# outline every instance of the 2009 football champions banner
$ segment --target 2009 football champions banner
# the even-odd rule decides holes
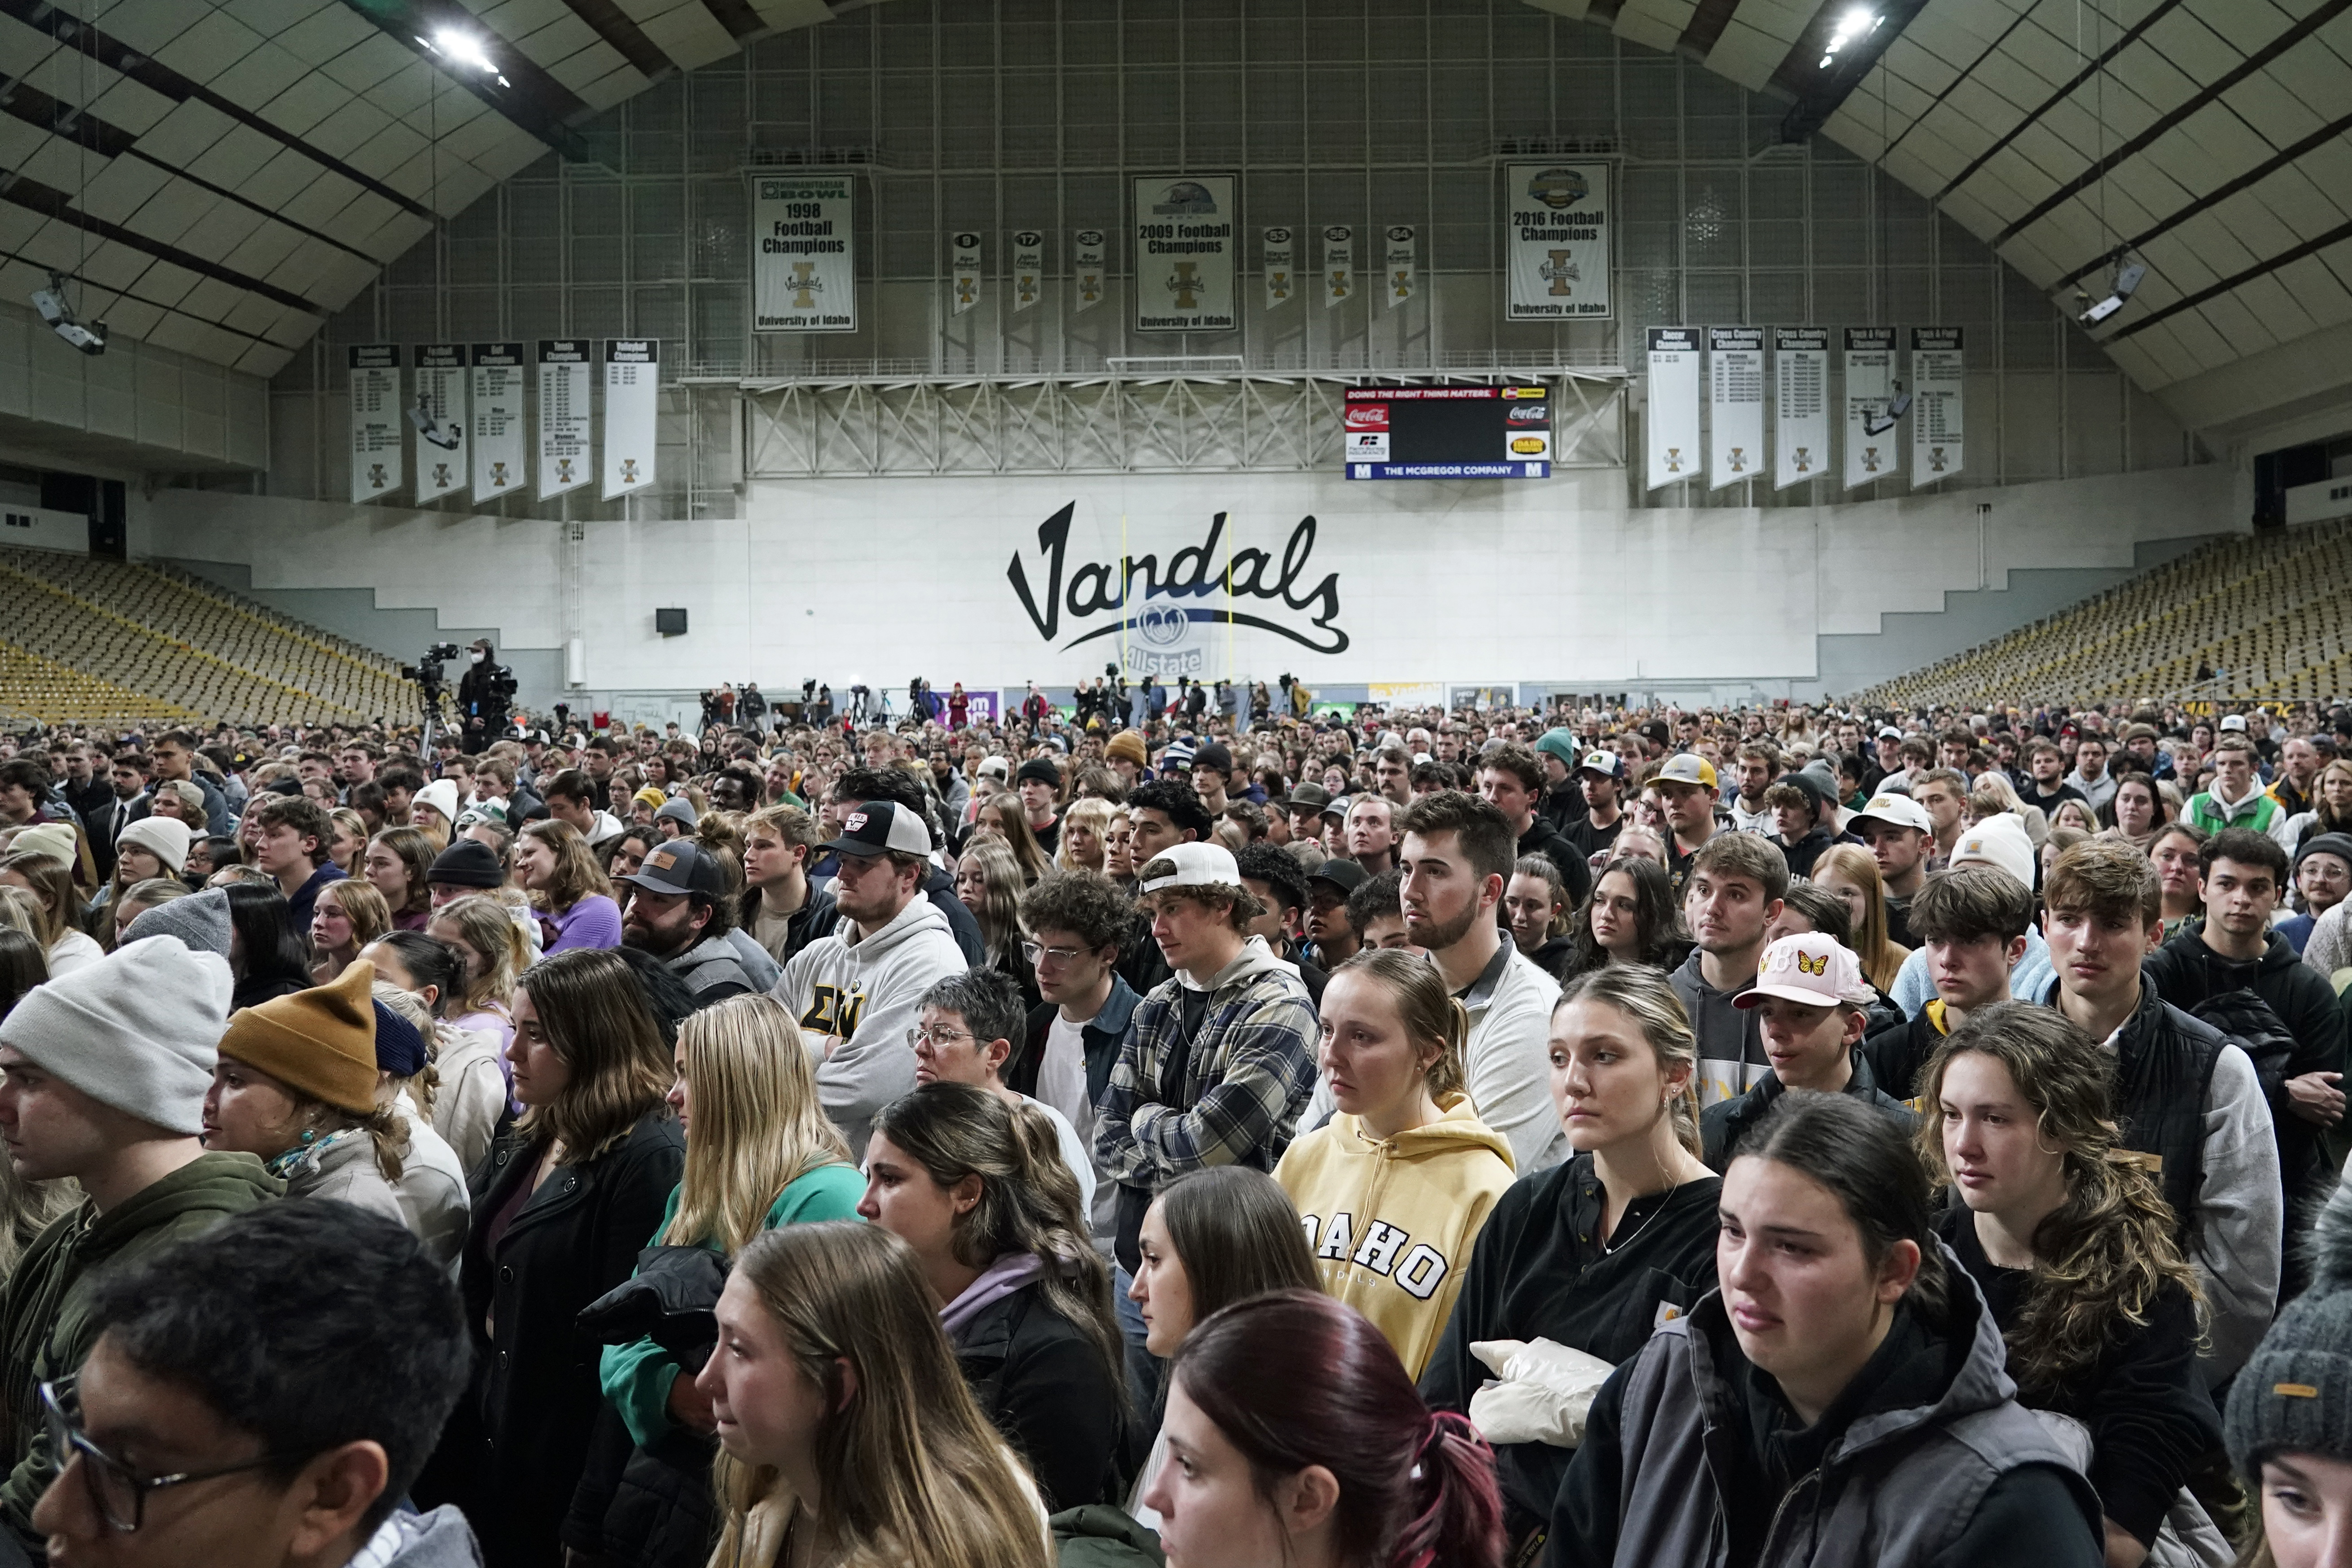
[[[1239,229],[1235,221],[1234,175],[1140,176],[1132,182],[1135,246],[1136,330],[1147,332],[1237,330],[1239,322],[1235,286]]]
[[[1505,164],[1508,290],[1506,319],[1513,321],[1554,321],[1607,319],[1612,315],[1611,270],[1613,171],[1609,163],[1544,162]]]
[[[851,331],[856,329],[854,236],[854,178],[848,175],[754,176],[752,212],[755,331]]]

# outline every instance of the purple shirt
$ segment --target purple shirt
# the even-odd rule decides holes
[[[579,949],[616,949],[622,946],[623,925],[616,901],[604,895],[591,894],[578,900],[564,912],[541,917],[545,940],[541,956]]]

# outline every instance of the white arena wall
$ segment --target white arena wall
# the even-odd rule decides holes
[[[1142,573],[1124,652],[1129,668],[1269,680],[1287,670],[1319,690],[1373,683],[1533,683],[1564,689],[1679,691],[1726,698],[1822,695],[1823,639],[1880,633],[1884,616],[1945,610],[1948,594],[1999,593],[2018,572],[2128,571],[2140,546],[2243,530],[2229,468],[2202,466],[1804,509],[1627,509],[1618,469],[1525,482],[1352,482],[1321,474],[795,480],[747,485],[740,520],[562,522],[180,490],[160,490],[132,517],[131,553],[242,568],[256,592],[366,588],[380,609],[434,609],[443,627],[488,627],[525,677],[525,699],[615,705],[750,678],[780,695],[808,677],[902,689],[913,675],[973,689],[1067,684],[1121,655],[1115,562],[1152,556],[1161,584],[1207,579],[1203,594],[1151,595]],[[1054,566],[1038,531],[1069,509],[1058,599],[1047,607]],[[656,636],[655,609],[687,609],[688,635]],[[1888,673],[1947,651],[1892,647]],[[1228,548],[1235,576],[1234,626],[1223,621]],[[1199,555],[1220,511],[1225,527],[1205,565]],[[1025,607],[1009,572],[1017,560],[1035,606]]]

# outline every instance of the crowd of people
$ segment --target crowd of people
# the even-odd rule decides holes
[[[1381,1568],[1780,1563],[2313,1568],[2352,1562],[2352,1210],[2342,1089],[2352,941],[2352,708],[1602,710],[1322,710],[1297,681],[1130,688],[1113,672],[1061,711],[1034,689],[1009,713],[914,682],[902,717],[861,687],[772,707],[752,684],[706,692],[700,731],[517,721],[499,738],[376,726],[21,733],[0,742],[0,1563],[336,1568],[814,1568],[827,1564]]]

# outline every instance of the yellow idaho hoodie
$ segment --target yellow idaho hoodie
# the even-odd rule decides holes
[[[1306,1237],[1327,1291],[1363,1313],[1388,1339],[1416,1381],[1447,1323],[1478,1232],[1515,1174],[1509,1141],[1480,1121],[1467,1096],[1457,1093],[1442,1098],[1440,1120],[1382,1142],[1369,1136],[1358,1117],[1343,1112],[1291,1144],[1274,1173],[1303,1216]]]

